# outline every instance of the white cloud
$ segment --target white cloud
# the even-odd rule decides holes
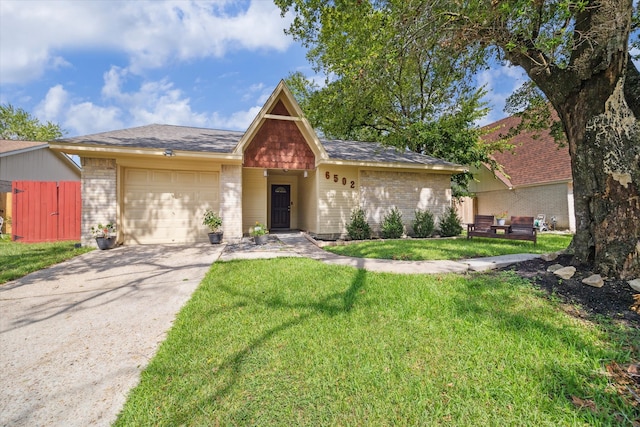
[[[217,0],[199,1],[182,1],[178,0],[121,2],[115,4],[111,1],[75,1],[71,0],[43,1],[1,0],[0,5],[0,73],[1,83],[25,83],[41,76],[46,70],[70,65],[64,57],[67,52],[82,50],[107,50],[127,54],[130,62],[128,68],[137,74],[146,69],[161,67],[170,61],[185,61],[208,57],[221,57],[231,50],[254,50],[269,49],[285,51],[293,40],[282,31],[291,23],[291,15],[281,18],[279,9],[270,1],[253,0],[247,7],[242,8],[234,1]]]
[[[520,67],[503,65],[494,67],[477,74],[476,79],[478,86],[485,86],[487,93],[483,98],[490,109],[489,113],[483,118],[476,123],[479,127],[492,123],[505,117],[504,108],[507,97],[510,95],[528,79],[525,72]]]
[[[111,106],[105,107],[96,105],[90,102],[81,102],[81,103],[69,105],[64,115],[63,128],[70,132],[69,136],[90,134],[105,131],[124,128],[124,124],[119,118],[123,112],[117,107]]]
[[[68,94],[62,85],[57,85],[51,88],[50,88],[46,95],[44,100],[37,105],[35,111],[36,116],[47,121],[54,121],[58,120],[62,113],[64,108],[68,101]]]
[[[248,110],[235,112],[226,117],[223,116],[218,113],[213,113],[210,122],[210,126],[213,128],[245,131],[260,111],[262,105],[258,106],[254,106]]]
[[[254,96],[257,100],[257,105],[248,109],[229,114],[196,112],[192,108],[190,99],[179,89],[175,88],[174,84],[166,79],[155,81],[142,81],[136,89],[129,91],[122,89],[130,79],[138,79],[125,69],[114,66],[104,74],[104,81],[101,104],[75,98],[61,84],[51,87],[44,98],[36,107],[34,113],[40,120],[58,123],[68,132],[68,136],[88,134],[155,123],[234,130],[246,130],[262,107],[264,95],[268,89],[264,84],[258,84],[253,87]]]

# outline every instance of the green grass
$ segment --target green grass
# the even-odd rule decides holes
[[[536,245],[529,241],[508,240],[491,238],[474,238],[469,240],[464,237],[452,239],[409,239],[387,240],[373,240],[360,243],[347,244],[342,246],[328,246],[323,249],[336,254],[364,258],[392,259],[405,260],[450,260],[524,253],[534,253],[538,254],[554,252],[566,249],[572,239],[572,235],[562,234],[540,234]]]
[[[0,284],[19,278],[27,274],[61,262],[83,253],[90,252],[92,248],[83,247],[79,248],[74,248],[75,242],[66,241],[62,242],[42,243],[21,243],[13,242],[7,239],[0,239]]]
[[[472,275],[393,275],[328,265],[308,259],[277,259],[215,263],[190,301],[179,314],[167,338],[142,374],[141,383],[131,393],[115,425],[279,425],[286,426],[355,425],[501,425],[563,426],[568,425],[622,425],[640,415],[638,410],[620,402],[608,385],[603,366],[612,359],[624,364],[632,355],[629,344],[640,339],[637,331],[624,330],[614,337],[606,331],[566,315],[524,281],[511,273]],[[578,408],[571,403],[571,396],[594,401],[598,411]]]

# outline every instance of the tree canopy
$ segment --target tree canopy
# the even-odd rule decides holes
[[[308,57],[328,77],[323,88],[308,82],[300,72],[290,75],[287,81],[312,125],[327,137],[331,138],[381,142],[462,164],[478,165],[482,162],[494,163],[488,154],[501,143],[490,146],[480,143],[478,130],[473,123],[487,112],[480,100],[485,91],[473,85],[472,74],[482,63],[482,59],[469,50],[459,49],[435,36],[417,41],[414,34],[420,26],[419,10],[408,16],[401,1],[379,2],[360,2],[348,5],[325,6],[322,2],[301,2],[279,1],[282,10],[295,5],[298,16],[289,31],[309,48]],[[464,188],[467,177],[458,177],[458,181]]]
[[[62,137],[64,132],[59,125],[48,121],[44,124],[23,109],[14,107],[10,104],[2,104],[0,107],[0,139],[13,140],[47,141]]]
[[[540,95],[544,96],[557,112],[571,155],[577,231],[572,244],[576,262],[593,264],[594,270],[609,275],[623,277],[640,277],[640,163],[640,74],[630,58],[630,45],[638,42],[638,8],[629,0],[486,0],[463,2],[444,0],[349,0],[327,3],[321,0],[275,0],[284,12],[292,10],[296,17],[290,31],[310,48],[309,55],[323,69],[334,74],[345,87],[335,93],[336,99],[351,90],[361,96],[362,102],[375,105],[385,94],[369,90],[370,85],[383,80],[382,87],[395,108],[403,113],[399,117],[422,128],[427,121],[416,120],[416,110],[403,108],[404,92],[400,91],[411,64],[428,64],[428,70],[449,69],[454,75],[450,84],[445,80],[435,87],[445,96],[453,94],[462,99],[476,94],[467,84],[468,75],[459,69],[474,72],[489,61],[506,62],[524,69],[533,83],[524,89],[530,93],[515,100],[525,109],[541,106]],[[540,116],[541,108],[537,113],[528,115],[541,125],[550,125],[549,117]],[[438,107],[437,99],[422,96],[428,91],[415,96],[435,105],[435,111],[453,111]],[[334,67],[332,58],[341,52],[347,53]],[[425,75],[418,73],[411,82],[410,88]],[[385,87],[384,82],[394,77],[394,85]],[[352,110],[345,111],[345,119],[352,117]],[[343,21],[353,22],[353,28]],[[366,77],[368,83],[359,86]],[[373,15],[373,20],[362,19]]]

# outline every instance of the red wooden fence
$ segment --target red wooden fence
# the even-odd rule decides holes
[[[28,243],[63,240],[80,240],[81,208],[80,182],[63,181],[59,182],[13,181],[12,186],[13,199],[12,234],[12,240]]]

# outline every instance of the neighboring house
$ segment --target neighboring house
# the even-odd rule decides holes
[[[514,146],[513,150],[493,154],[496,161],[503,166],[504,173],[498,172],[494,175],[488,167],[483,167],[479,170],[472,170],[477,180],[470,185],[470,190],[476,195],[473,211],[478,214],[494,215],[505,210],[509,216],[530,216],[545,215],[547,223],[551,224],[551,218],[556,217],[556,228],[575,231],[575,219],[573,199],[573,185],[570,156],[567,147],[560,147],[547,130],[538,132],[526,131],[522,132],[511,139],[509,143]],[[516,117],[508,117],[485,127],[493,131],[485,136],[485,140],[492,141],[507,133],[509,129],[518,125],[520,119]]]
[[[63,153],[50,150],[48,142],[34,141],[0,140],[0,216],[9,219],[13,216],[12,211],[12,181],[80,181],[81,171],[79,166]],[[7,227],[3,229],[7,234],[11,233],[11,221],[7,221]]]
[[[222,215],[225,240],[238,240],[260,222],[272,230],[301,229],[321,238],[334,238],[345,235],[352,210],[361,206],[367,213],[369,222],[376,231],[385,214],[394,206],[399,208],[407,225],[413,220],[415,209],[428,209],[439,217],[451,203],[450,175],[465,170],[462,166],[412,152],[401,151],[375,143],[319,140],[284,82],[280,82],[246,132],[225,131],[166,125],[151,125],[56,141],[51,144],[55,150],[80,156],[83,168],[83,243],[90,244],[89,228],[100,222],[117,221],[120,241],[127,244],[207,242],[207,230],[202,224],[203,212],[210,207]]]

